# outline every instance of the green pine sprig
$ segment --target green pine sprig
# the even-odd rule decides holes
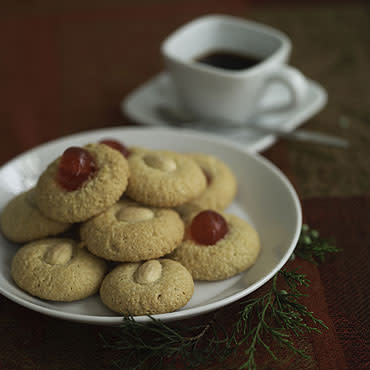
[[[263,349],[275,360],[279,360],[266,340],[267,338],[270,342],[275,341],[282,347],[286,347],[294,353],[303,357],[309,358],[303,350],[297,347],[294,343],[294,337],[310,332],[322,333],[319,328],[327,328],[323,321],[315,317],[299,300],[304,294],[298,289],[302,286],[309,287],[309,281],[304,274],[301,274],[296,271],[281,270],[274,277],[270,288],[267,293],[259,297],[246,300],[243,304],[243,308],[226,345],[245,348],[244,353],[246,360],[238,369],[257,369],[255,359],[255,355],[259,347]],[[278,287],[278,282],[280,278],[287,289],[282,289]]]
[[[137,322],[132,315],[124,316],[120,329],[115,332],[115,336],[108,340],[102,337],[104,347],[120,353],[119,359],[113,363],[113,368],[119,370],[149,370],[170,369],[174,368],[177,360],[184,364],[185,369],[195,369],[200,366],[211,362],[220,364],[233,356],[238,356],[239,351],[243,351],[245,360],[237,369],[257,370],[255,356],[257,351],[264,350],[277,362],[278,358],[271,345],[275,343],[282,347],[288,348],[292,353],[306,358],[310,357],[294,343],[296,337],[309,333],[321,333],[321,329],[327,328],[323,321],[316,317],[300,301],[304,294],[301,289],[307,289],[310,283],[305,274],[282,269],[274,276],[266,293],[256,298],[250,298],[242,302],[242,308],[238,319],[230,330],[223,328],[217,320],[217,312],[209,322],[202,326],[184,327],[181,322],[167,324],[150,316],[150,323]],[[316,230],[311,230],[307,225],[303,225],[300,237],[297,245],[294,254],[312,263],[323,262],[328,254],[339,252],[332,241],[322,239]]]
[[[319,233],[316,229],[311,229],[306,223],[302,227],[301,233],[296,247],[293,256],[297,256],[308,261],[312,263],[325,262],[326,256],[335,253],[337,253],[341,250],[335,246],[334,240],[321,238]]]
[[[221,362],[225,355],[218,352],[219,346],[226,343],[226,333],[221,329],[222,337],[220,335],[218,323],[214,318],[204,325],[185,328],[178,323],[169,325],[151,316],[147,316],[152,320],[148,323],[140,322],[135,321],[134,316],[128,315],[123,317],[123,321],[117,336],[110,341],[103,337],[104,347],[120,351],[123,355],[119,360],[114,362],[114,369],[136,370],[147,369],[154,370],[166,368],[172,368],[171,364],[181,359],[186,365],[188,369],[193,369],[216,358]]]

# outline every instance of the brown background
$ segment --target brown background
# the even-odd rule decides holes
[[[40,1],[2,1],[0,7],[0,134],[0,164],[28,149],[51,139],[88,129],[131,124],[128,118],[120,115],[119,102],[132,90],[163,69],[158,47],[163,38],[180,25],[198,16],[209,13],[223,13],[246,17],[277,27],[289,35],[294,44],[291,62],[309,77],[320,82],[328,90],[329,102],[320,113],[305,123],[305,128],[315,129],[347,138],[352,146],[345,150],[281,140],[262,154],[276,164],[292,181],[302,202],[305,220],[327,237],[334,237],[343,252],[317,267],[302,261],[295,261],[313,282],[304,303],[330,326],[324,334],[301,338],[301,343],[312,356],[310,362],[279,352],[285,360],[280,366],[259,354],[258,369],[369,369],[369,291],[370,127],[370,8],[367,2],[298,2],[194,0],[85,1],[46,2]],[[0,296],[0,369],[38,369],[42,370],[77,369],[100,369],[111,364],[112,352],[102,349],[99,333],[108,334],[111,329],[82,325],[50,318],[24,308]],[[225,326],[237,318],[238,302],[221,311]],[[224,369],[235,369],[238,363],[224,364]],[[197,321],[204,322],[208,317],[199,317]],[[210,364],[207,369],[218,368]]]

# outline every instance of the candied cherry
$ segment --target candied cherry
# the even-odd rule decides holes
[[[125,145],[120,142],[113,139],[103,139],[105,140],[101,140],[100,143],[107,145],[114,149],[119,150],[117,151],[121,152],[124,157],[128,157],[130,154],[130,152]]]
[[[211,210],[205,210],[196,215],[192,221],[190,227],[190,233],[193,240],[198,243],[204,245],[214,245],[221,239],[225,236],[228,231],[228,226],[226,221],[223,216],[216,212]]]
[[[58,169],[56,177],[56,180],[60,186],[69,191],[75,190],[81,187],[84,182],[94,175],[97,169],[97,166],[95,161],[91,154],[86,150],[82,148],[76,147],[71,147],[65,150],[60,160]]]

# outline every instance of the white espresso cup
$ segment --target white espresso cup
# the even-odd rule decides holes
[[[164,40],[161,46],[161,52],[168,72],[172,80],[177,95],[184,108],[192,113],[195,117],[224,119],[225,123],[234,122],[245,124],[254,116],[265,113],[260,103],[263,96],[271,84],[277,82],[283,84],[289,90],[290,101],[279,106],[269,107],[268,112],[291,110],[296,108],[306,98],[308,83],[301,72],[287,64],[291,50],[291,42],[288,37],[281,32],[270,27],[250,21],[225,15],[209,15],[194,20],[178,29]]]

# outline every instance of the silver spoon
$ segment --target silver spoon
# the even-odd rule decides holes
[[[334,136],[318,132],[308,130],[298,129],[291,131],[287,131],[282,128],[274,128],[266,127],[254,124],[248,124],[246,127],[239,123],[222,119],[206,119],[193,117],[190,113],[164,105],[157,105],[156,110],[161,119],[172,126],[180,128],[192,128],[209,132],[215,129],[222,129],[226,130],[233,129],[252,129],[262,133],[274,135],[288,139],[329,145],[344,148],[348,147],[349,145],[347,140]]]

